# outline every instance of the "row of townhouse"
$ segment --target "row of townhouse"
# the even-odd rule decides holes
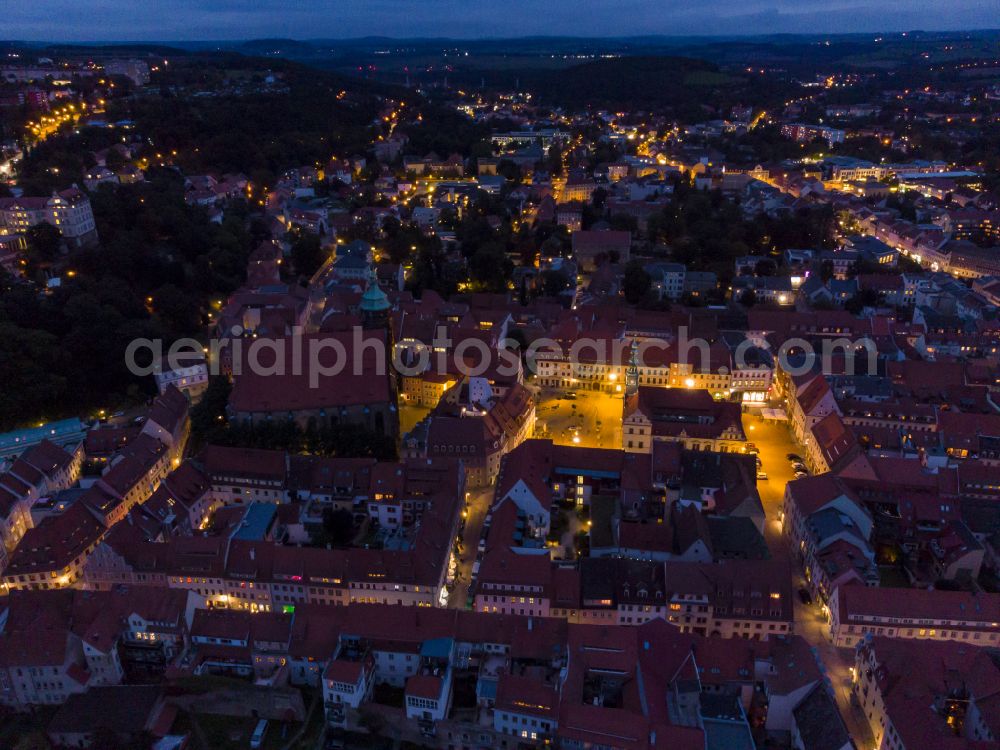
[[[768,703],[767,730],[788,733],[795,723],[794,710],[821,681],[820,670],[804,641],[787,635],[766,641],[712,640],[680,631],[662,619],[632,628],[568,623],[564,620],[531,616],[494,615],[452,610],[428,610],[355,605],[335,611],[338,618],[322,620],[328,630],[323,639],[316,639],[301,621],[316,614],[306,607],[289,616],[291,681],[322,685],[326,721],[332,726],[348,726],[371,698],[376,685],[384,684],[403,689],[404,715],[418,727],[426,744],[500,748],[553,745],[578,748],[582,742],[612,748],[650,747],[665,741],[672,747],[702,747],[717,715],[712,707],[720,700],[739,717],[735,728],[745,727],[756,693]],[[474,685],[475,705],[464,707],[459,718],[452,709],[460,684]],[[232,628],[237,638],[247,631],[246,625]],[[636,695],[626,687],[631,684],[648,694]],[[320,651],[309,648],[305,641],[315,642]]]
[[[401,462],[381,462],[372,458],[343,458],[288,454],[282,451],[238,448],[210,445],[191,464],[191,471],[203,479],[208,485],[197,508],[204,522],[220,506],[247,506],[257,503],[280,505],[296,504],[299,521],[288,525],[289,537],[301,541],[307,537],[307,525],[321,523],[323,509],[341,509],[368,516],[382,527],[393,530],[412,527],[421,515],[434,486],[443,491],[453,490],[456,497],[464,497],[467,478],[466,459],[453,457],[408,458]],[[453,469],[460,464],[464,470],[458,475]]]
[[[255,678],[261,685],[310,685],[322,689],[324,721],[331,728],[355,724],[379,684],[402,689],[404,714],[429,746],[512,748],[527,746],[602,747],[611,749],[704,748],[707,738],[721,731],[737,746],[752,746],[750,725],[759,726],[770,736],[790,738],[798,746],[849,747],[849,737],[813,652],[801,638],[779,635],[768,640],[708,639],[657,619],[636,627],[569,623],[562,619],[359,604],[334,609],[306,604],[288,612],[255,614],[199,608],[197,596],[158,588],[121,588],[108,592],[63,591],[15,592],[3,605],[0,630],[0,702],[15,710],[62,703],[88,690],[121,683],[136,650],[183,675],[236,674]],[[958,738],[980,743],[997,742],[997,665],[984,647],[947,641],[922,644],[873,633],[859,640],[851,687],[880,748],[934,748]],[[459,689],[474,697],[456,712]]]
[[[118,587],[106,592],[60,590],[11,592],[0,607],[0,705],[19,710],[65,702],[70,695],[81,693],[93,687],[122,684],[128,668],[142,669],[145,675],[164,674],[166,667],[185,652],[189,644],[189,632],[200,598],[186,592],[141,588]]]
[[[1000,640],[1000,594],[989,593],[901,588],[875,588],[847,583],[835,589],[829,601],[831,639],[836,646],[854,646],[869,636],[886,636],[891,638],[942,641],[958,641],[978,646],[996,647]]]
[[[689,343],[679,339],[673,330],[661,341],[627,340],[623,331],[621,336],[597,339],[581,338],[560,349],[539,349],[536,359],[537,382],[544,386],[578,390],[596,390],[620,395],[625,389],[630,367],[634,367],[638,386],[707,390],[716,398],[728,398],[737,393],[745,401],[763,401],[770,388],[773,375],[773,363],[768,355],[739,336]]]
[[[995,472],[992,458],[956,458],[954,454],[937,449],[937,439],[951,433],[952,441],[957,437],[950,417],[959,416],[975,424],[978,416],[984,416],[980,427],[989,425],[991,415],[963,414],[946,409],[941,431],[921,430],[918,424],[895,445],[887,444],[885,433],[866,425],[844,425],[848,418],[832,414],[821,420],[811,434],[825,447],[822,455],[830,460],[819,465],[820,474],[788,483],[782,513],[783,530],[804,567],[807,580],[814,594],[827,603],[838,585],[853,582],[876,587],[879,581],[875,549],[893,549],[912,586],[930,586],[941,580],[963,582],[977,579],[984,565],[991,568],[995,557],[991,533],[996,517],[987,504],[995,495],[990,477]],[[871,402],[863,419],[893,418],[891,402]],[[832,422],[851,440],[823,442],[822,438]],[[840,445],[847,446],[835,458],[827,451]]]
[[[70,696],[122,683],[125,671],[155,661],[174,676],[235,675],[282,692],[294,712],[297,701],[286,685],[320,688],[325,723],[331,727],[354,726],[379,686],[400,689],[409,731],[419,731],[423,745],[511,749],[524,746],[580,747],[582,743],[610,748],[701,747],[724,716],[730,732],[749,739],[752,716],[775,735],[809,731],[800,715],[822,681],[820,668],[804,640],[787,635],[766,641],[712,640],[681,631],[661,619],[638,627],[572,624],[563,619],[484,614],[452,609],[430,609],[358,604],[335,608],[306,604],[278,614],[202,608],[196,596],[154,588],[119,588],[111,592],[17,592],[8,602],[0,635],[0,673],[4,704],[17,710],[66,702]],[[43,649],[25,650],[23,626],[29,621],[43,622]],[[135,649],[143,650],[144,662],[134,656]]]
[[[39,477],[37,487],[18,484],[19,498],[7,516],[12,540],[18,528],[24,531],[10,550],[0,578],[4,590],[61,588],[75,585],[81,577],[86,560],[109,530],[123,520],[131,510],[150,498],[173,467],[179,463],[189,433],[188,402],[174,387],[155,399],[136,435],[113,454],[104,467],[102,475],[70,502],[52,504],[35,525],[30,512],[40,498],[42,486],[49,495],[74,483],[78,477],[84,450],[78,449],[72,454],[44,444],[28,452],[13,465],[27,465],[28,461],[42,461],[37,451],[42,450],[53,479],[51,484]],[[11,523],[12,515],[20,519]]]
[[[447,601],[445,582],[464,501],[463,473],[460,462],[446,459],[423,459],[377,467],[373,475],[396,481],[375,484],[377,499],[368,498],[361,508],[380,517],[380,509],[371,510],[370,505],[411,503],[415,508],[413,521],[401,537],[403,543],[383,549],[331,549],[301,546],[241,537],[242,523],[226,534],[211,536],[172,535],[161,542],[151,541],[140,524],[128,520],[111,529],[88,560],[83,586],[102,590],[118,584],[165,586],[196,591],[212,606],[274,613],[304,603],[342,605],[351,602],[386,603],[432,607]]]
[[[782,529],[793,551],[802,562],[808,587],[823,601],[828,602],[837,587],[849,583],[876,586],[879,580],[874,551],[870,543],[874,526],[871,515],[844,482],[830,474],[824,474],[787,483],[782,512]]]
[[[857,649],[853,671],[852,698],[856,699],[874,737],[874,747],[880,750],[933,750],[944,747],[972,747],[995,748],[1000,740],[1000,667],[988,650],[955,643],[918,643],[881,636],[867,638]]]
[[[476,581],[474,610],[481,613],[560,617],[574,623],[638,625],[657,619],[671,622],[682,631],[699,635],[761,640],[793,632],[791,582],[782,568],[770,561],[757,560],[705,563],[675,561],[659,562],[610,557],[582,559],[578,567],[563,567],[550,560],[546,550],[536,550],[493,541],[492,532]]]
[[[305,503],[307,513],[314,514],[321,506],[350,510],[360,508],[387,526],[412,523],[420,505],[416,485],[420,472],[449,473],[446,483],[455,480],[450,471],[457,458],[410,459],[401,464],[365,458],[334,458],[289,454],[283,451],[208,445],[193,462],[209,483],[208,495],[216,506],[241,506],[256,503],[284,504]],[[406,491],[407,479],[415,485],[411,492]]]
[[[942,465],[953,459],[977,458],[994,462],[998,460],[996,442],[1000,435],[1000,419],[996,413],[995,386],[989,365],[962,362],[905,360],[879,354],[874,365],[859,363],[854,372],[840,366],[850,364],[848,360],[830,361],[831,371],[820,374],[815,368],[793,376],[794,366],[778,370],[776,381],[785,404],[792,433],[803,449],[805,462],[814,473],[836,471],[857,457],[862,444],[868,452],[926,458],[931,464]]]
[[[29,448],[13,461],[7,471],[0,475],[0,512],[3,518],[0,528],[0,572],[7,567],[9,553],[16,548],[21,539],[32,525],[31,510],[36,501],[45,496],[72,486],[78,479],[83,457],[82,444],[67,450],[47,440],[42,440],[39,444]]]

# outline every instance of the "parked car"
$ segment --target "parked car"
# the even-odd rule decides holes
[[[813,600],[811,595],[809,591],[804,587],[800,587],[798,590],[799,597],[803,604],[811,604]]]

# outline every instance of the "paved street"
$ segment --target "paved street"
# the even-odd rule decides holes
[[[462,552],[458,560],[454,587],[449,597],[449,608],[465,608],[471,579],[471,570],[477,555],[477,548],[483,527],[483,522],[493,500],[494,487],[471,491],[466,509],[467,513],[464,531],[462,535]]]
[[[834,647],[828,638],[826,618],[817,604],[805,605],[795,596],[795,632],[808,642],[824,666],[840,712],[859,750],[870,750],[873,745],[873,738],[868,724],[859,706],[852,702],[851,693],[852,674],[851,669],[854,663],[854,649]],[[796,570],[793,576],[793,586],[797,589],[805,584],[801,574]]]
[[[757,446],[763,470],[768,476],[768,480],[758,480],[758,489],[767,519],[765,537],[773,558],[788,563],[793,583],[794,596],[795,632],[808,642],[821,662],[831,683],[838,706],[850,732],[860,750],[867,750],[872,747],[873,740],[868,724],[859,708],[852,703],[850,694],[851,672],[854,658],[853,649],[834,647],[828,637],[827,620],[818,603],[803,604],[796,592],[805,585],[801,567],[781,531],[780,517],[786,484],[794,479],[794,471],[787,457],[790,452],[803,456],[804,449],[795,442],[787,423],[766,422],[757,416],[746,414],[743,419],[744,429],[750,442]]]
[[[758,480],[757,486],[768,521],[765,528],[765,538],[774,559],[788,560],[785,542],[781,535],[780,517],[786,484],[794,478],[794,471],[787,457],[789,453],[801,454],[801,450],[794,440],[786,423],[767,422],[752,414],[745,414],[743,418],[744,430],[749,441],[757,446],[763,470],[768,476],[768,480]]]
[[[536,437],[550,437],[557,444],[597,448],[621,449],[622,396],[579,390],[575,399],[561,398],[565,389],[543,388],[536,411]]]

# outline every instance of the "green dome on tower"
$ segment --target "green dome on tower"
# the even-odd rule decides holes
[[[390,303],[387,297],[378,284],[375,268],[372,265],[369,269],[369,273],[367,286],[362,296],[360,304],[360,310],[365,313],[383,313],[390,308]]]

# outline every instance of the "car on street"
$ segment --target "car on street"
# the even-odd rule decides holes
[[[811,595],[809,591],[804,587],[800,587],[798,590],[799,597],[803,604],[811,604],[813,600]]]

